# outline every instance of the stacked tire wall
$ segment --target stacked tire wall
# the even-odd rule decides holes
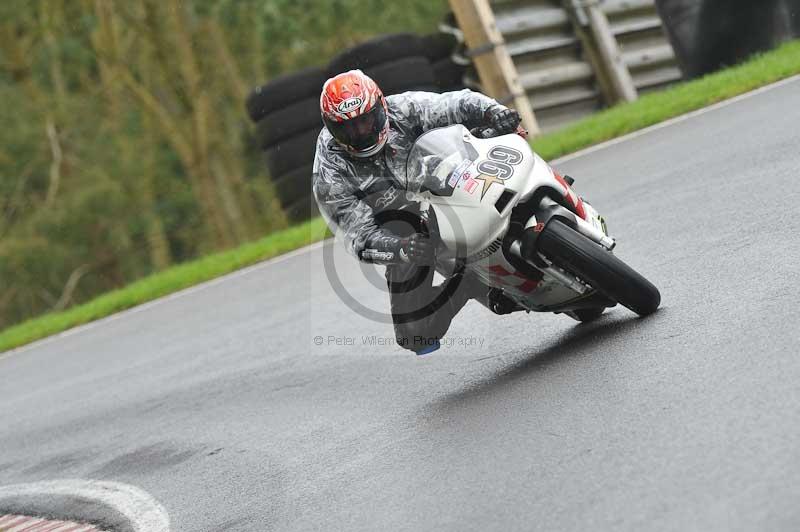
[[[436,33],[422,37],[424,50],[431,64],[437,87],[442,92],[456,91],[465,88],[464,77],[471,62],[462,55],[464,46],[452,33]]]
[[[271,83],[258,87],[252,91],[246,103],[248,115],[256,124],[256,140],[260,149],[264,152],[267,168],[278,198],[290,219],[297,221],[306,219],[314,215],[309,196],[313,159],[316,140],[322,126],[319,110],[319,99],[320,89],[327,77],[327,71],[322,68],[314,67],[275,79]]]
[[[655,0],[673,46],[681,62],[682,69],[688,77],[698,77],[745,60],[753,54],[769,50],[790,39],[800,37],[800,0]]]
[[[319,98],[325,80],[339,73],[359,68],[375,80],[386,95],[415,90],[438,92],[463,88],[461,81],[464,68],[452,62],[451,57],[457,44],[456,39],[450,35],[438,34],[422,37],[412,34],[394,34],[377,37],[347,50],[333,58],[327,66],[309,68],[278,78],[253,90],[249,96],[246,105],[249,118],[256,124],[255,133],[258,146],[264,153],[268,173],[283,207],[292,221],[301,221],[313,217],[317,212],[311,189],[313,160],[318,136],[323,126],[319,109]]]

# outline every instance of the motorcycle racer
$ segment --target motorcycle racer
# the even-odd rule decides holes
[[[463,123],[467,128],[490,127],[499,135],[520,131],[520,118],[517,112],[502,105],[490,97],[468,90],[447,93],[409,92],[385,97],[377,84],[360,70],[351,70],[327,80],[322,89],[320,105],[324,126],[318,138],[313,173],[313,192],[320,211],[331,229],[342,237],[349,252],[362,261],[386,265],[386,277],[390,295],[390,305],[398,345],[421,355],[437,349],[453,318],[470,298],[488,298],[489,289],[477,281],[466,279],[457,272],[439,286],[433,286],[434,243],[430,237],[430,228],[419,217],[419,206],[406,198],[405,164],[410,150],[418,137],[430,129]],[[511,311],[506,301],[490,303],[499,314]]]

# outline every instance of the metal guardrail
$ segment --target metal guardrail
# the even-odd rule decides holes
[[[493,0],[491,4],[494,12],[497,27],[502,34],[517,71],[522,86],[529,98],[540,126],[545,131],[552,130],[590,114],[613,102],[608,89],[604,89],[596,69],[580,35],[580,23],[566,7],[573,5],[571,0]],[[604,14],[636,90],[639,94],[658,89],[682,79],[682,75],[653,0],[600,0],[599,7]],[[468,86],[479,86],[476,75],[468,74],[466,81]],[[586,4],[586,0],[580,0],[579,4]]]

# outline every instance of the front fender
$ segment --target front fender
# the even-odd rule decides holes
[[[541,259],[538,253],[538,238],[550,221],[555,218],[560,220],[569,226],[577,229],[578,223],[578,219],[577,215],[549,198],[544,198],[534,213],[529,219],[524,228],[520,242],[520,253],[524,259],[531,262],[537,266],[545,268],[549,266]]]

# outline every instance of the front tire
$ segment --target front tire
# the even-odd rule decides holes
[[[595,289],[641,316],[646,316],[656,311],[660,303],[661,297],[657,288],[645,278],[603,247],[556,219],[552,219],[547,225],[539,237],[538,244],[539,251],[557,266],[576,275]]]

